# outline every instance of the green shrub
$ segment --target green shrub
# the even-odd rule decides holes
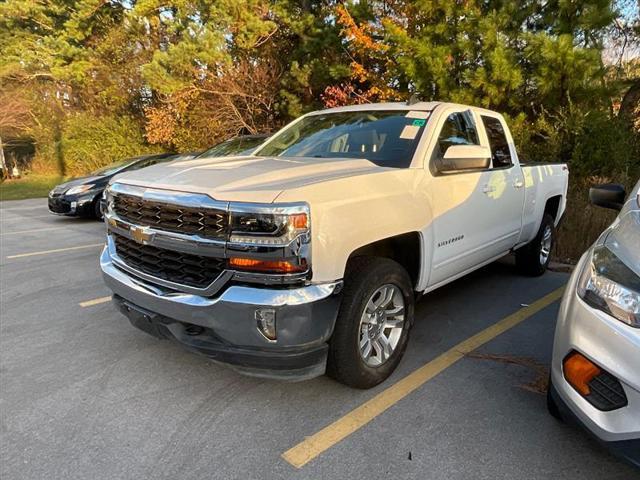
[[[552,114],[545,112],[530,122],[525,120],[523,116],[510,119],[513,135],[522,161],[565,162],[569,164],[572,178],[581,180],[589,176],[606,176],[622,177],[625,182],[638,176],[640,172],[640,140],[628,122],[602,111],[585,111],[571,106]]]
[[[149,152],[152,148],[145,144],[142,130],[136,121],[125,116],[115,116],[95,117],[84,113],[71,116],[67,119],[62,136],[62,147],[67,174],[73,176],[86,173],[119,160]]]
[[[32,171],[40,173],[62,173],[69,176],[83,175],[98,168],[129,157],[158,151],[158,147],[151,147],[145,142],[140,124],[135,119],[125,116],[108,116],[96,117],[89,112],[71,114],[57,126],[35,129],[33,135],[36,140],[36,156],[32,164]]]

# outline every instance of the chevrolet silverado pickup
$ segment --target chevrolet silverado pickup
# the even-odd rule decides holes
[[[527,275],[542,275],[547,267],[557,225],[565,209],[568,171],[564,164],[521,165],[507,124],[499,113],[479,108],[440,102],[362,104],[307,113],[283,128],[249,156],[198,158],[159,165],[118,177],[106,190],[107,243],[100,260],[105,281],[113,292],[113,301],[135,326],[155,336],[175,340],[188,349],[252,375],[293,380],[311,378],[326,373],[344,384],[365,389],[382,382],[394,371],[404,353],[414,319],[414,299],[508,254],[515,253],[517,268]]]

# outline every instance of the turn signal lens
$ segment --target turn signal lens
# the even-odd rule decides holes
[[[300,213],[296,214],[293,214],[289,216],[290,222],[292,226],[296,229],[306,229],[308,226],[308,218],[306,213]]]
[[[601,374],[601,369],[587,358],[577,352],[573,352],[564,360],[563,365],[564,375],[566,379],[581,395],[586,396],[592,393],[588,384],[597,376]]]
[[[233,257],[229,259],[229,266],[241,270],[245,270],[266,273],[294,273],[303,272],[307,270],[306,262],[303,261],[300,265],[297,265],[287,261],[269,261],[253,259]]]

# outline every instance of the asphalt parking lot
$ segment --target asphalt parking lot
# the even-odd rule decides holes
[[[0,475],[1,479],[258,478],[583,479],[640,479],[640,472],[618,461],[578,429],[557,422],[546,412],[544,392],[559,293],[568,275],[552,272],[535,279],[518,276],[508,260],[492,265],[422,298],[418,304],[416,323],[404,361],[388,381],[371,391],[352,390],[324,377],[302,383],[281,383],[246,377],[138,331],[111,306],[98,269],[98,257],[105,230],[99,222],[48,215],[44,199],[0,203],[0,448]]]

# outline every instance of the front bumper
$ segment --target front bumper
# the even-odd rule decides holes
[[[262,377],[297,380],[315,377],[324,374],[328,347],[327,342],[332,333],[340,302],[341,282],[336,282],[288,289],[282,288],[267,289],[232,284],[214,298],[174,291],[156,286],[123,271],[114,264],[106,247],[100,261],[105,282],[114,293],[114,300],[119,309],[129,318],[133,325],[159,338],[169,338],[177,341],[190,350],[203,354],[215,361],[229,364],[243,373]],[[272,308],[276,313],[277,342],[268,341],[258,328],[255,313],[258,308]]]
[[[48,208],[50,212],[57,215],[76,216],[90,216],[94,214],[93,203],[94,195],[88,195],[82,196],[70,195],[48,196]]]
[[[586,254],[578,264],[568,284],[559,312],[555,335],[551,370],[552,392],[558,404],[569,410],[576,421],[594,435],[597,439],[611,447],[628,460],[640,467],[640,329],[633,328],[598,310],[591,308],[576,295],[576,284],[587,258]],[[562,361],[573,350],[579,352],[618,379],[622,386],[627,398],[627,405],[610,411],[603,411],[596,408],[578,393],[564,378]]]

